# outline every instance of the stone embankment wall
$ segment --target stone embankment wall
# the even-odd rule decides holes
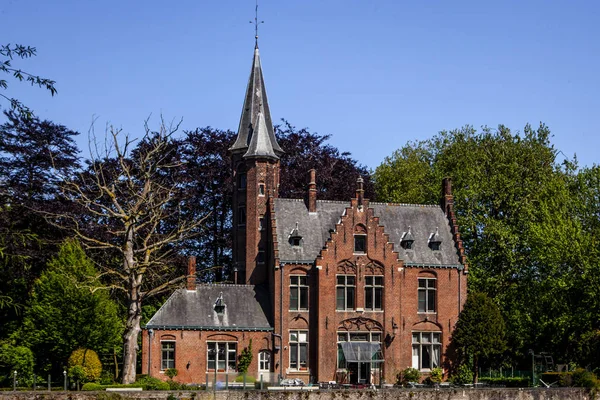
[[[156,391],[132,392],[0,392],[0,400],[151,400],[164,400],[176,398],[182,400],[332,400],[593,400],[588,390],[576,388],[539,389],[459,389],[393,389],[381,391],[357,390],[330,390],[310,392],[306,391],[273,392],[269,391],[218,391],[214,393],[210,391]]]

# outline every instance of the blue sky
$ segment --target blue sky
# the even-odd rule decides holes
[[[294,125],[332,136],[331,143],[372,169],[405,142],[429,138],[441,130],[461,127],[504,124],[518,131],[528,122],[536,127],[541,120],[552,129],[554,145],[569,157],[576,153],[581,166],[597,163],[600,138],[596,117],[600,114],[600,3],[595,1],[507,0],[497,1],[261,0],[259,8],[261,56],[273,119],[285,118]],[[82,132],[79,147],[87,150],[87,132],[95,115],[97,133],[110,123],[137,137],[143,131],[143,121],[152,114],[150,123],[157,126],[160,113],[168,120],[183,118],[183,130],[208,125],[222,129],[237,129],[254,46],[254,30],[249,22],[254,16],[254,0],[101,1],[83,0],[4,0],[0,5],[0,35],[2,42],[32,45],[38,48],[38,57],[14,65],[57,81],[58,96],[14,82],[4,94],[20,98],[40,116]]]

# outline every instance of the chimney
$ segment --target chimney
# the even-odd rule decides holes
[[[356,196],[358,200],[358,206],[361,207],[363,206],[364,194],[363,184],[364,180],[360,175],[357,180],[357,185]]]
[[[314,169],[309,170],[310,176],[310,180],[308,188],[308,211],[313,213],[317,211],[316,206],[317,199],[316,178],[316,170]]]
[[[191,290],[195,291],[196,289],[196,257],[191,255],[188,259],[188,264],[187,285],[187,290]]]
[[[442,184],[442,193],[441,206],[445,214],[448,215],[450,214],[453,203],[453,199],[451,179],[447,177],[443,179]]]

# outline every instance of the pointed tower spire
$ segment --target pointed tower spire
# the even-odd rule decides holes
[[[264,157],[278,159],[283,152],[276,139],[274,133],[261,66],[258,44],[255,47],[252,67],[248,83],[236,141],[229,150],[235,153],[245,151],[244,158],[251,157]],[[259,142],[269,142],[265,145],[273,150],[268,154],[258,154],[248,150],[254,135],[260,135],[263,137],[256,140]],[[259,125],[259,114],[262,114],[264,129],[261,129]]]
[[[269,137],[268,131],[263,114],[259,111],[256,122],[256,128],[251,137],[247,152],[244,154],[244,158],[269,158],[276,159],[280,158],[276,154]]]

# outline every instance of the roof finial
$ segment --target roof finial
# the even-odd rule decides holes
[[[255,26],[255,47],[258,47],[258,25],[264,23],[264,21],[258,21],[258,0],[256,0],[255,13],[255,15],[254,22],[253,21],[249,21],[250,23],[254,23]]]

